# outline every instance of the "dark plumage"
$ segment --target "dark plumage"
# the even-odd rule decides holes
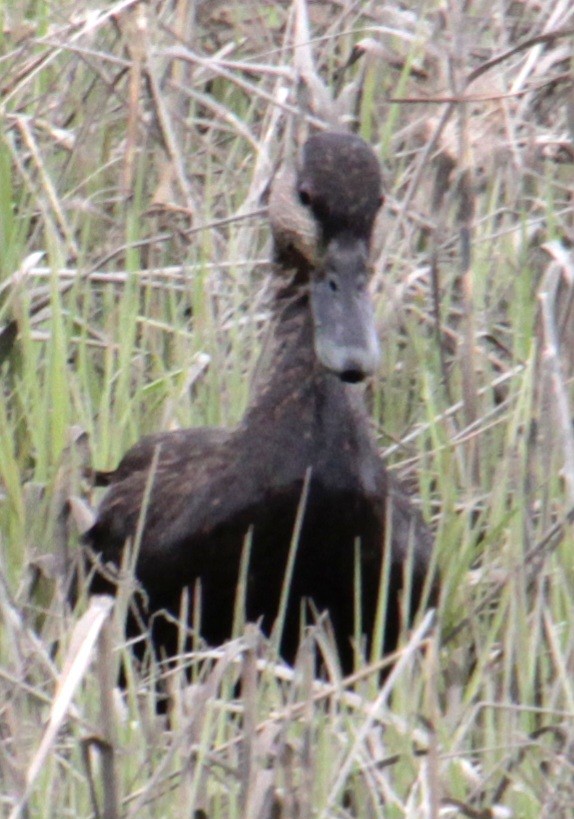
[[[351,385],[374,372],[378,358],[378,345],[368,292],[370,244],[374,221],[382,201],[379,163],[370,147],[357,136],[331,132],[311,137],[304,146],[298,169],[280,171],[272,187],[269,209],[274,238],[277,285],[273,306],[273,343],[268,369],[240,424],[235,429],[192,429],[146,437],[127,453],[116,471],[108,474],[109,489],[85,541],[104,562],[120,563],[124,544],[136,531],[155,451],[157,456],[135,571],[154,613],[163,608],[178,613],[181,590],[201,578],[201,634],[210,644],[217,645],[231,636],[239,563],[247,533],[251,531],[251,549],[246,592],[246,616],[269,633],[276,618],[289,547],[306,474],[310,482],[290,591],[281,655],[292,662],[298,646],[301,598],[311,598],[317,609],[329,611],[344,671],[352,669],[355,610],[356,544],[360,544],[361,624],[367,637],[374,625],[385,544],[389,542],[392,551],[386,649],[396,643],[404,561],[412,553],[411,606],[417,607],[433,549],[430,532],[399,485],[387,474],[370,429],[360,387]],[[152,640],[170,654],[175,648],[173,632],[155,622]],[[106,590],[108,582],[96,576],[91,589]]]

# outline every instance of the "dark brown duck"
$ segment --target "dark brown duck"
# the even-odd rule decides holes
[[[311,137],[304,146],[297,170],[279,173],[271,190],[269,209],[275,245],[276,290],[273,302],[273,344],[268,372],[236,429],[193,429],[148,436],[128,452],[110,479],[111,485],[85,541],[104,563],[120,564],[125,543],[134,537],[142,513],[145,517],[135,572],[148,598],[148,612],[179,611],[181,591],[201,579],[201,634],[209,644],[218,645],[231,636],[240,559],[248,532],[251,542],[246,594],[246,616],[269,633],[276,618],[294,524],[307,475],[308,487],[280,651],[285,660],[293,661],[299,643],[301,602],[309,598],[318,611],[328,610],[344,671],[352,670],[356,579],[359,575],[361,628],[368,640],[374,627],[385,547],[391,548],[385,649],[396,643],[405,562],[412,566],[410,609],[417,609],[432,552],[432,535],[400,486],[387,473],[373,437],[358,383],[374,372],[378,359],[378,343],[368,290],[370,245],[374,222],[382,200],[380,168],[372,149],[358,136],[329,132]],[[171,653],[176,648],[168,627],[155,617],[152,635],[155,645]],[[107,590],[109,583],[96,575],[92,591]],[[151,487],[144,513],[141,508],[148,483]],[[360,555],[360,572],[357,576],[357,547]]]

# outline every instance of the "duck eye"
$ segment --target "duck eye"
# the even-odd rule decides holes
[[[305,185],[301,185],[298,190],[299,202],[300,200],[301,204],[307,207],[311,205],[311,194],[309,190]]]

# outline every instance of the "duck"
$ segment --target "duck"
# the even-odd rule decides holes
[[[365,401],[363,383],[377,372],[380,350],[370,287],[373,231],[383,199],[382,171],[374,150],[359,135],[327,130],[308,137],[296,161],[278,171],[269,189],[268,212],[273,242],[270,347],[264,376],[260,378],[241,420],[233,429],[202,427],[155,433],[141,439],[103,479],[108,487],[83,544],[95,569],[90,576],[90,593],[111,591],[128,543],[135,552],[135,573],[142,595],[137,628],[149,628],[153,646],[162,655],[173,656],[179,646],[175,622],[181,610],[182,593],[187,590],[187,612],[200,612],[200,623],[189,623],[210,646],[220,646],[232,636],[239,578],[242,571],[245,617],[271,636],[278,617],[288,564],[289,573],[278,653],[288,664],[296,660],[306,614],[327,613],[342,672],[350,673],[378,640],[386,653],[396,646],[402,626],[435,591],[433,534],[406,490],[388,471],[380,454]],[[382,586],[388,584],[383,637],[374,634]]]

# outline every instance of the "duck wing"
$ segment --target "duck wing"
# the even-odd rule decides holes
[[[96,486],[108,486],[121,481],[137,472],[149,470],[155,458],[165,464],[182,459],[182,453],[187,453],[190,458],[198,457],[205,451],[218,446],[228,440],[231,431],[223,428],[207,427],[197,427],[185,429],[154,433],[143,437],[125,453],[116,469],[108,471],[100,470],[93,471]]]
[[[114,473],[114,479],[99,508],[95,522],[83,540],[104,561],[120,565],[125,544],[141,533],[138,545],[137,576],[146,588],[182,587],[227,558],[239,559],[245,535],[258,510],[265,508],[269,500],[269,492],[256,468],[244,469],[241,449],[233,446],[233,432],[219,429],[197,429],[149,436],[128,452]]]

